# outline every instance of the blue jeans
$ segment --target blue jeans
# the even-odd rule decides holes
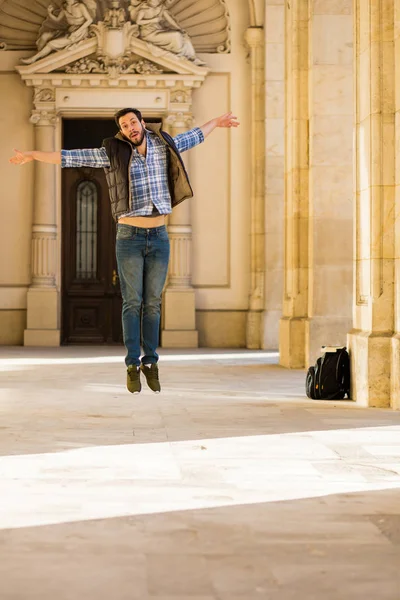
[[[126,365],[140,365],[141,346],[140,341],[141,325],[140,321],[142,316],[142,336],[143,352],[142,363],[146,364],[157,363],[158,357],[156,350],[159,343],[159,334],[162,292],[167,275],[170,249],[168,234],[165,226],[146,229],[118,223],[116,239],[116,256],[123,302],[122,311],[123,339],[127,350],[125,361]]]

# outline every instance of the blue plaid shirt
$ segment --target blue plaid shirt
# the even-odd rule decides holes
[[[150,216],[153,212],[154,205],[160,214],[168,214],[172,212],[168,181],[167,148],[163,141],[153,132],[146,130],[147,140],[147,152],[145,158],[134,148],[130,175],[132,204],[129,211],[121,215],[117,218],[131,216]],[[61,167],[80,167],[109,168],[110,164],[105,148],[65,150],[61,150]],[[202,130],[197,127],[174,137],[174,141],[180,153],[189,150],[205,140]]]

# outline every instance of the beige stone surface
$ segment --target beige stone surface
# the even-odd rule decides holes
[[[8,93],[2,92],[0,102],[2,117],[1,123],[2,133],[2,142],[0,146],[0,169],[2,185],[0,231],[0,254],[3,258],[0,269],[0,286],[6,286],[6,294],[10,286],[27,286],[30,280],[31,225],[33,201],[33,170],[32,165],[28,165],[25,171],[16,172],[12,165],[7,162],[14,146],[22,148],[33,147],[33,127],[29,122],[30,112],[31,92],[23,83],[16,73],[0,73],[0,88]],[[9,308],[20,308],[15,304]],[[7,255],[8,259],[4,260]]]
[[[266,128],[265,189],[265,308],[262,320],[263,337],[262,348],[276,349],[279,345],[279,319],[282,313],[284,274],[284,194],[285,172],[285,8],[282,2],[267,2],[265,12],[265,120]]]
[[[230,221],[232,199],[230,195],[231,185],[231,178],[237,176],[232,173],[229,158],[232,134],[225,129],[214,132],[205,143],[190,152],[191,168],[191,181],[195,194],[194,199],[190,201],[193,227],[193,285],[210,287],[230,284],[230,240],[231,236]],[[230,110],[229,99],[231,92],[230,74],[216,74],[207,79],[203,87],[195,91],[193,98],[193,110],[197,125],[201,125],[210,119],[210,99],[217,114],[222,114]],[[242,131],[232,132],[236,139],[236,134],[243,135]]]
[[[321,345],[338,344],[345,345],[352,315],[353,273],[353,131],[354,116],[353,87],[353,64],[348,59],[348,53],[352,54],[353,30],[353,16],[339,10],[336,14],[329,5],[318,4],[316,13],[311,1],[309,28],[309,196],[309,228],[303,234],[303,242],[298,252],[303,263],[309,265],[308,292],[308,316],[305,341],[305,358],[307,366],[316,362]],[[332,181],[332,190],[326,191]],[[333,34],[336,40],[330,40]]]
[[[389,406],[398,407],[398,393],[396,384],[393,379],[398,377],[396,361],[397,352],[396,337],[391,341],[395,328],[395,291],[397,283],[395,263],[395,166],[397,159],[395,152],[395,67],[393,2],[385,0],[368,11],[363,3],[357,3],[359,19],[356,25],[356,129],[355,133],[356,163],[356,236],[354,274],[355,288],[353,329],[348,337],[353,366],[358,365],[354,372],[352,395],[358,402],[373,406]]]
[[[0,345],[23,345],[23,332],[26,326],[26,309],[20,309],[12,310],[2,309],[0,312]]]
[[[27,347],[56,347],[60,345],[60,329],[25,329],[24,334],[23,345]]]
[[[168,330],[173,330],[177,329],[186,330],[195,330],[195,303],[194,290],[189,289],[185,290],[171,288],[164,291],[163,316],[163,329]]]
[[[387,410],[358,408],[351,402],[317,402],[304,399],[304,371],[282,371],[274,354],[262,352],[161,352],[160,364],[163,392],[155,396],[146,388],[135,398],[125,390],[122,349],[59,348],[55,350],[9,349],[0,350],[1,410],[0,462],[2,497],[0,508],[0,575],[2,600],[30,599],[91,600],[251,600],[336,600],[373,598],[398,600],[400,545],[400,414]]]
[[[199,334],[197,330],[173,329],[171,330],[162,330],[160,338],[160,345],[165,348],[197,348],[199,345]]]
[[[285,4],[285,88],[286,92],[285,111],[285,171],[284,218],[284,264],[283,307],[279,338],[280,364],[285,367],[297,368],[305,365],[305,332],[304,321],[308,315],[308,254],[309,182],[309,99],[308,95],[309,87],[308,53],[309,37],[308,6],[307,2],[296,1],[293,5]]]
[[[199,334],[199,347],[219,348],[223,347],[234,348],[244,348],[246,345],[246,311],[223,310],[216,311],[196,310],[196,324]]]

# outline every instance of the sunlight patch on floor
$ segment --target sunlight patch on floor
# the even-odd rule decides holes
[[[116,356],[69,357],[55,358],[47,358],[43,357],[35,358],[31,357],[25,358],[0,358],[0,370],[16,370],[12,367],[35,366],[57,365],[112,364],[120,364],[123,359],[122,355]],[[279,357],[279,352],[254,352],[232,353],[205,353],[162,355],[160,357],[160,362],[187,362],[194,361],[198,362],[203,361],[218,360],[216,361],[233,360],[270,359]]]
[[[251,436],[112,446],[95,446],[45,454],[6,456],[0,458],[1,501],[0,510],[0,528],[4,529],[177,511],[302,499],[328,495],[400,488],[400,460],[396,460],[400,426],[392,426]],[[345,459],[329,448],[329,444],[343,444],[356,450]],[[372,457],[357,458],[356,446],[362,446]]]

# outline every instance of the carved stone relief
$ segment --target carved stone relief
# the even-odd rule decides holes
[[[191,96],[190,92],[185,90],[180,89],[176,89],[171,92],[171,96],[170,98],[172,103],[186,103],[190,102]]]
[[[30,122],[35,125],[41,124],[42,125],[48,125],[53,126],[56,124],[58,117],[55,111],[51,110],[47,111],[47,110],[34,109],[30,118]]]
[[[120,6],[119,0],[112,0],[110,8],[105,11],[104,18],[103,20],[107,27],[114,29],[120,28],[126,21],[126,14],[125,9]]]
[[[0,50],[25,49],[37,50],[36,55],[28,58],[29,62],[33,62],[50,53],[61,49],[68,48],[91,36],[91,25],[102,21],[111,29],[121,28],[127,20],[136,30],[136,36],[161,48],[168,47],[169,51],[192,60],[197,53],[221,53],[230,51],[230,19],[225,0],[52,0],[41,1],[35,0],[1,0],[0,5]],[[45,52],[38,56],[46,48]]]
[[[97,5],[95,0],[65,0],[59,10],[55,11],[54,7],[50,4],[47,10],[48,16],[41,27],[39,37],[36,43],[38,50],[36,54],[31,57],[21,60],[25,64],[31,64],[53,52],[59,50],[68,49],[88,37],[90,32],[90,26],[93,23],[96,12]]]
[[[38,102],[54,102],[55,100],[55,90],[52,88],[44,88],[40,89],[36,89],[35,91],[34,100],[35,105]]]
[[[162,73],[163,71],[156,65],[145,59],[133,60],[126,56],[115,62],[110,62],[105,59],[107,58],[86,57],[78,60],[66,67],[65,72],[68,73],[79,74],[90,73],[107,74],[113,77],[123,74],[135,73],[136,74],[147,74]]]
[[[188,34],[177,22],[173,17],[166,6],[171,3],[167,0],[131,0],[129,10],[131,21],[138,26],[138,37],[142,40],[159,47],[178,56],[192,61],[197,65],[204,66],[205,63],[198,58],[195,50]]]

